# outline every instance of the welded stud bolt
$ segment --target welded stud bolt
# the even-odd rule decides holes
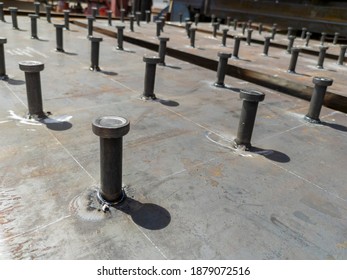
[[[130,28],[131,32],[134,32],[134,20],[135,16],[134,15],[130,15],[129,17],[130,23]]]
[[[156,99],[156,97],[154,93],[154,89],[156,70],[156,65],[160,62],[160,58],[155,56],[148,56],[144,55],[143,60],[146,64],[145,74],[144,83],[144,92],[142,96],[142,98],[147,100],[150,99]]]
[[[92,7],[92,15],[95,19],[96,18],[98,9],[96,7]]]
[[[46,18],[48,23],[51,23],[51,16],[52,6],[50,5],[46,5]]]
[[[196,32],[197,28],[195,27],[191,27],[190,30],[190,46],[194,48],[195,48],[195,42]]]
[[[243,22],[242,27],[242,34],[245,35],[245,31],[247,27],[247,23],[245,22]]]
[[[160,19],[162,23],[161,26],[161,31],[164,32],[165,21],[165,17],[164,16],[160,16],[162,17],[159,17],[159,21]]]
[[[253,30],[254,29],[247,29],[247,36],[246,43],[247,45],[251,45],[251,38]]]
[[[112,10],[107,10],[108,21],[108,25],[111,26],[112,26]]]
[[[271,36],[266,36],[264,39],[264,45],[263,54],[264,56],[268,56],[269,47],[270,47]]]
[[[252,27],[252,20],[248,20],[247,27],[247,28],[251,29]]]
[[[195,19],[195,26],[197,26],[199,22],[200,14],[196,13],[194,17]]]
[[[211,24],[212,26],[215,21],[216,17],[213,13],[211,16]]]
[[[303,118],[307,121],[313,123],[320,123],[320,121],[319,117],[322,106],[324,102],[324,98],[326,91],[327,87],[332,85],[333,81],[332,79],[323,77],[313,77],[313,82],[315,86],[312,95],[308,112],[308,114]]]
[[[308,32],[306,34],[306,41],[305,46],[308,47],[309,43],[312,33]]]
[[[130,124],[128,120],[122,117],[114,116],[103,116],[95,119],[92,123],[92,130],[94,134],[100,137],[100,188],[97,193],[97,197],[100,203],[104,206],[111,206],[110,205],[122,202],[126,197],[122,187],[122,169],[123,147],[123,136],[129,132],[130,128]]]
[[[169,40],[169,38],[167,37],[159,37],[159,50],[158,50],[160,61],[159,65],[161,65],[165,66],[165,59],[167,43]]]
[[[93,34],[93,21],[96,19],[92,16],[87,16],[88,26],[88,33],[87,38],[92,36]]]
[[[62,11],[64,12],[64,17],[65,29],[68,30],[69,30],[69,16],[70,10],[66,10]]]
[[[277,27],[276,26],[272,26],[271,31],[271,39],[274,40],[277,30]]]
[[[337,32],[335,32],[333,41],[333,45],[336,45],[338,41],[339,37],[340,34]]]
[[[233,26],[235,32],[237,30],[238,20],[236,19],[233,20]]]
[[[121,14],[121,22],[124,22],[125,14],[125,9],[122,9],[120,10]]]
[[[100,43],[103,39],[99,37],[89,37],[89,39],[91,42],[91,65],[89,69],[92,71],[100,71],[99,64],[99,57]]]
[[[213,36],[215,39],[217,35],[217,31],[218,23],[213,23]]]
[[[160,20],[157,20],[155,21],[156,25],[156,36],[159,37],[161,33],[161,26],[162,22]]]
[[[227,34],[229,30],[228,28],[225,28],[221,31],[223,32],[222,39],[222,46],[226,47],[224,46],[226,46]]]
[[[292,36],[293,30],[293,28],[292,27],[288,27],[287,36],[288,39],[290,35],[291,36]]]
[[[259,35],[261,35],[263,30],[263,25],[261,22],[259,25],[258,31],[259,29]]]
[[[40,2],[34,2],[35,12],[35,13],[39,18],[40,14]]]
[[[227,16],[226,22],[226,26],[229,27],[230,27],[231,23],[231,17],[229,16]]]
[[[234,43],[234,47],[232,57],[233,59],[237,59],[239,58],[238,55],[240,46],[241,38],[242,37],[236,36],[234,38],[235,42]]]
[[[121,25],[118,25],[116,26],[117,30],[117,45],[118,43],[117,49],[119,50],[123,50],[123,45],[124,35],[123,37],[125,26]]]
[[[18,27],[17,14],[18,8],[16,7],[9,7],[8,10],[9,10],[11,14],[12,22],[13,29],[19,29]]]
[[[41,90],[40,71],[44,70],[44,65],[42,62],[34,61],[23,61],[19,62],[19,66],[20,70],[24,71],[25,73],[26,88],[29,113],[30,118],[32,116],[39,118],[44,118],[45,116],[43,109],[42,94]]]
[[[287,72],[290,73],[295,73],[295,70],[299,54],[301,50],[301,48],[298,48],[295,47],[291,48],[291,58],[289,67]]]
[[[4,13],[3,9],[4,3],[2,2],[0,2],[0,21],[5,22]]]
[[[54,26],[56,29],[56,51],[63,52],[64,52],[63,45],[63,28],[66,26],[63,24],[54,24]]]
[[[326,36],[327,34],[324,32],[321,33],[320,45],[323,46],[325,42]]]
[[[8,78],[8,76],[6,74],[5,60],[4,43],[5,45],[7,43],[7,39],[3,37],[0,37],[0,80],[7,80]]]
[[[31,38],[34,39],[38,39],[37,32],[37,18],[40,17],[36,14],[29,14],[28,16],[30,17],[31,21]]]
[[[221,18],[217,18],[217,29],[219,32],[221,23]]]
[[[341,45],[340,48],[340,52],[337,64],[339,65],[343,65],[346,51],[347,47],[347,45]]]
[[[140,12],[136,12],[135,16],[136,14],[136,18],[137,26],[140,26],[140,21],[142,13]]]
[[[319,49],[320,49],[318,61],[317,66],[318,69],[323,69],[323,65],[326,53],[326,51],[330,48],[327,46],[320,46]]]
[[[181,12],[179,15],[179,21],[181,25],[183,21],[183,15]]]
[[[217,71],[217,80],[214,84],[214,86],[219,87],[225,87],[224,81],[226,73],[226,69],[228,64],[228,60],[231,56],[231,54],[229,53],[218,52],[219,61]]]
[[[288,44],[286,52],[290,54],[291,52],[291,50],[294,44],[294,41],[296,37],[294,35],[290,35],[288,38],[289,41]]]
[[[150,23],[151,15],[151,11],[150,10],[146,10],[145,12],[146,18],[146,23]]]
[[[302,30],[301,35],[301,39],[304,39],[307,31],[307,28],[303,27]]]
[[[186,28],[187,37],[190,38],[190,29],[192,25],[192,22],[191,21],[187,21],[186,24],[185,28]]]
[[[240,97],[243,101],[240,119],[238,128],[237,137],[234,141],[236,147],[240,146],[244,146],[247,150],[251,148],[251,139],[255,122],[258,105],[258,103],[264,100],[265,94],[261,92],[253,90],[241,90]]]

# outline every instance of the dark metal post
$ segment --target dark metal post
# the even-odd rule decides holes
[[[112,116],[103,116],[95,119],[92,123],[92,130],[94,134],[100,137],[100,188],[97,193],[97,198],[102,205],[110,206],[122,202],[126,197],[122,187],[122,169],[123,147],[123,136],[129,132],[130,128],[130,124],[128,120],[122,117]]]
[[[213,25],[215,21],[216,17],[213,13],[211,16],[211,25]]]
[[[229,27],[230,27],[231,23],[231,17],[229,16],[227,16],[226,22],[226,26]]]
[[[143,60],[146,64],[145,74],[144,81],[144,91],[142,97],[142,98],[146,100],[151,99],[156,99],[156,97],[154,93],[155,77],[156,73],[156,65],[160,62],[160,58],[155,56],[148,56],[144,55]]]
[[[1,37],[0,38],[0,80],[7,80],[8,78],[7,73],[6,75],[5,59],[4,44],[8,43],[7,42],[7,38]]]
[[[69,16],[70,10],[64,10],[64,17],[65,29],[68,30],[69,30]]]
[[[228,28],[225,28],[221,31],[223,32],[222,41],[222,46],[226,47],[224,46],[226,46],[227,34],[229,30]]]
[[[299,54],[301,50],[301,48],[297,48],[293,47],[291,50],[291,58],[289,67],[287,71],[289,73],[295,73],[295,70]]]
[[[322,32],[321,35],[320,43],[322,47],[324,45],[326,37],[327,34],[324,32]]]
[[[233,26],[235,32],[237,30],[238,20],[236,19],[233,20]]]
[[[8,10],[9,10],[11,14],[12,22],[13,29],[19,29],[18,24],[17,18],[17,14],[18,8],[16,7],[9,7]]]
[[[188,39],[189,37],[190,39],[190,30],[192,23],[191,21],[187,21],[185,26]]]
[[[190,46],[194,48],[195,48],[195,37],[197,28],[195,27],[191,27],[190,30]]]
[[[241,90],[240,97],[243,101],[240,119],[238,128],[237,137],[234,141],[236,147],[240,146],[244,146],[247,150],[251,148],[251,139],[255,122],[258,105],[258,103],[264,100],[265,94],[261,92],[253,90]]]
[[[158,19],[161,20],[162,24],[161,25],[161,31],[164,32],[165,21],[165,17],[163,16],[162,16]]]
[[[268,56],[269,47],[270,47],[271,36],[268,36],[264,37],[264,44],[263,55]]]
[[[50,5],[46,5],[46,18],[48,23],[51,23],[51,14],[52,6]]]
[[[305,46],[308,47],[309,43],[312,33],[308,32],[306,34],[306,41]]]
[[[117,30],[117,45],[118,43],[117,49],[119,50],[123,50],[123,35],[125,27],[126,26],[120,25],[118,25],[116,26]]]
[[[92,16],[87,16],[88,26],[88,33],[87,37],[89,37],[93,36],[93,21],[96,19]]]
[[[327,46],[320,46],[319,49],[320,49],[318,61],[317,66],[318,69],[323,69],[323,65],[326,53],[326,51],[330,48]]]
[[[40,16],[40,2],[34,2],[35,12],[35,13],[39,18]]]
[[[259,35],[261,35],[263,30],[263,25],[261,22],[259,25]]]
[[[3,9],[4,3],[2,2],[0,2],[0,21],[5,22],[4,13]]]
[[[234,47],[232,57],[233,59],[237,59],[239,58],[238,56],[240,45],[241,37],[237,36],[234,37],[235,42],[234,43]]]
[[[231,54],[229,53],[218,52],[219,61],[217,71],[217,80],[214,84],[214,86],[219,87],[225,87],[224,81],[226,73],[226,69],[228,64],[228,60],[231,56]]]
[[[19,62],[19,66],[20,70],[24,71],[25,73],[26,88],[29,113],[29,117],[40,118],[44,118],[45,116],[43,109],[42,95],[41,88],[40,73],[44,68],[44,64],[40,62],[36,61],[23,61]]]
[[[253,30],[254,29],[247,29],[247,36],[246,43],[247,45],[251,45],[251,38]]]
[[[290,35],[291,36],[292,36],[293,30],[293,28],[292,27],[288,27],[287,36],[288,39]]]
[[[98,9],[96,7],[92,7],[92,16],[96,19]]]
[[[308,28],[303,27],[302,30],[301,35],[301,39],[304,39],[306,35],[307,29]]]
[[[194,18],[195,20],[195,26],[197,26],[199,22],[200,14],[196,13]]]
[[[36,14],[29,14],[28,16],[30,17],[31,21],[31,38],[34,39],[38,39],[37,30],[37,21],[38,15]]]
[[[272,26],[271,31],[271,39],[274,40],[277,30],[277,27],[276,26]]]
[[[183,21],[183,15],[181,12],[179,15],[179,21],[181,25]]]
[[[213,23],[213,36],[215,39],[217,35],[217,31],[218,23]]]
[[[156,20],[155,22],[156,24],[156,37],[159,37],[161,33],[161,21],[160,20]]]
[[[341,45],[340,48],[340,52],[337,64],[339,65],[343,65],[346,51],[347,47],[347,45]]]
[[[219,32],[221,23],[221,18],[217,18],[217,29]]]
[[[247,28],[252,29],[252,20],[248,20],[247,27]]]
[[[165,66],[165,59],[167,43],[169,40],[169,38],[167,37],[160,37],[158,38],[160,42],[159,45],[159,50],[158,50],[160,61],[159,65],[161,65]]]
[[[333,45],[336,45],[338,41],[339,37],[340,34],[337,32],[335,32],[333,41]]]
[[[121,22],[124,22],[125,13],[125,9],[122,9],[120,10],[121,14]]]
[[[130,15],[129,17],[130,25],[130,29],[133,33],[134,31],[134,15]]]
[[[60,52],[64,52],[63,45],[63,28],[66,26],[63,24],[54,24],[54,25],[56,29],[56,50]]]
[[[319,115],[320,115],[321,108],[324,102],[324,98],[326,91],[327,87],[332,85],[333,81],[332,79],[323,77],[313,77],[313,82],[315,85],[312,95],[311,99],[308,114],[303,118],[306,120],[312,123],[320,123]]]
[[[245,31],[247,27],[247,23],[245,22],[243,22],[242,25],[242,34],[245,35]]]
[[[151,17],[151,11],[150,10],[146,10],[145,12],[146,16],[146,23],[150,23]]]
[[[89,37],[89,39],[91,42],[91,65],[89,69],[92,71],[100,71],[99,64],[99,57],[100,43],[103,39],[99,37]]]
[[[111,26],[112,26],[112,10],[107,10],[108,21],[108,25]]]
[[[294,44],[294,41],[296,37],[292,35],[291,34],[288,38],[289,41],[288,44],[286,52],[290,54],[291,52],[291,50]]]
[[[140,21],[142,13],[140,12],[136,12],[135,16],[136,14],[136,18],[137,26],[140,26]]]

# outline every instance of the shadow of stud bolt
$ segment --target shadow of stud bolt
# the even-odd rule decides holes
[[[291,48],[291,57],[289,67],[287,71],[289,73],[295,73],[295,70],[299,54],[301,52],[301,48],[298,48],[295,47]]]
[[[124,32],[125,26],[123,25],[118,25],[116,26],[117,30],[117,49],[119,50],[123,50]]]
[[[326,53],[326,51],[330,48],[327,46],[320,46],[319,48],[320,50],[318,59],[317,68],[319,69],[323,69],[323,65]]]
[[[63,24],[54,24],[54,26],[56,29],[56,51],[60,52],[64,52],[63,45],[63,28],[66,26]]]
[[[42,62],[34,61],[23,61],[19,63],[19,69],[25,72],[25,77],[27,96],[28,106],[29,112],[29,116],[34,116],[40,118],[44,118],[45,116],[43,109],[42,94],[41,89],[40,72],[44,69],[44,65]]]
[[[36,14],[29,14],[28,16],[30,17],[31,21],[31,38],[34,39],[38,39],[37,30],[37,21],[38,15]]]
[[[8,78],[7,74],[6,73],[5,59],[4,44],[8,43],[7,42],[7,38],[1,37],[0,38],[0,80],[7,80]]]
[[[159,48],[158,53],[160,60],[159,66],[160,65],[165,66],[165,59],[167,43],[169,40],[169,38],[167,37],[159,37]]]
[[[12,25],[13,29],[19,29],[18,27],[17,14],[18,8],[16,7],[9,7],[8,10],[10,11],[12,20]]]
[[[241,90],[240,97],[243,101],[240,119],[238,128],[237,137],[234,141],[236,147],[241,146],[245,146],[248,150],[251,146],[251,138],[254,126],[258,105],[258,103],[264,100],[265,94],[261,92],[253,90]]]
[[[231,56],[231,54],[229,53],[218,52],[219,61],[217,71],[217,80],[214,84],[214,86],[219,87],[225,87],[224,81],[226,73],[226,69],[228,64],[228,60]]]
[[[347,47],[347,45],[341,45],[340,48],[340,52],[337,64],[339,65],[343,65],[346,51]]]
[[[100,42],[104,39],[97,37],[89,37],[89,39],[91,42],[91,63],[90,70],[93,71],[100,71],[99,64],[99,58],[100,46]]]
[[[313,77],[313,82],[315,86],[312,95],[308,112],[308,114],[303,118],[307,121],[313,123],[320,123],[319,115],[324,101],[324,97],[326,92],[327,87],[332,85],[333,81],[332,79],[323,77]]]
[[[46,18],[48,23],[51,23],[51,16],[52,6],[50,5],[46,5]]]
[[[4,3],[2,2],[0,2],[0,21],[5,22],[4,14],[3,7],[4,7]]]
[[[95,135],[99,136],[100,142],[100,188],[97,193],[97,197],[99,201],[103,206],[104,213],[110,205],[111,206],[121,202],[125,199],[125,194],[122,188],[122,173],[123,141],[123,136],[129,132],[130,128],[130,124],[128,120],[122,117],[112,116],[104,116],[95,119],[92,123],[92,130]]]
[[[155,56],[148,56],[144,55],[143,60],[146,64],[144,82],[144,91],[142,97],[143,99],[147,100],[152,99],[156,99],[156,97],[154,93],[155,77],[156,73],[156,65],[160,62],[160,58]]]

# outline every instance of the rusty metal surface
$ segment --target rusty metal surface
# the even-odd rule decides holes
[[[1,36],[7,37],[8,42],[5,46],[7,73],[10,79],[0,82],[0,124],[2,132],[0,136],[0,259],[346,259],[347,200],[346,180],[347,122],[346,114],[323,107],[320,126],[307,123],[302,119],[308,109],[308,102],[229,76],[225,78],[226,89],[215,88],[216,72],[166,56],[166,67],[158,66],[155,87],[156,101],[144,101],[139,98],[143,91],[144,68],[143,55],[156,53],[128,43],[124,44],[125,51],[116,50],[116,39],[104,35],[100,48],[100,72],[89,71],[90,55],[90,43],[86,36],[87,30],[71,24],[70,31],[64,31],[64,53],[56,52],[54,27],[41,18],[38,22],[38,40],[30,39],[29,18],[19,17],[20,31],[14,31],[9,23],[1,23]],[[124,205],[105,214],[99,208],[94,199],[95,189],[99,184],[99,141],[91,130],[92,120],[101,115],[117,115],[130,119],[131,131],[124,138],[123,178],[129,198]],[[252,141],[258,151],[252,153],[231,149],[230,144],[235,137],[241,110],[240,89],[252,88],[266,93],[265,99],[259,106]],[[32,121],[25,118],[27,111],[24,77],[17,64],[24,60],[40,60],[46,65],[41,73],[44,110],[52,113],[44,123]]]

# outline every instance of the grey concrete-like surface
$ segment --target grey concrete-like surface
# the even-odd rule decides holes
[[[116,51],[116,39],[102,36],[100,62],[101,72],[90,72],[90,43],[86,37],[88,31],[70,24],[71,31],[64,31],[64,53],[55,52],[55,28],[41,17],[38,26],[39,40],[30,39],[30,22],[28,17],[19,17],[20,31],[12,30],[11,23],[1,23],[0,36],[8,38],[5,46],[6,66],[9,81],[0,81],[0,146],[0,259],[347,259],[346,187],[347,115],[322,107],[320,126],[307,123],[302,119],[308,109],[308,102],[229,77],[224,80],[229,88],[221,89],[213,87],[217,73],[167,57],[167,67],[158,66],[155,88],[158,101],[144,101],[139,98],[142,93],[145,66],[142,60],[144,53],[155,54],[136,46],[125,43],[125,51]],[[116,115],[128,118],[131,123],[130,133],[124,137],[123,180],[128,198],[125,203],[104,214],[94,196],[99,183],[99,140],[91,130],[92,119],[103,115]],[[254,88],[266,93],[265,101],[260,103],[252,139],[252,145],[258,148],[255,153],[232,149],[230,144],[236,135],[242,103],[238,91],[245,88]],[[25,60],[40,60],[46,65],[41,77],[44,110],[51,112],[48,119],[41,122],[26,119],[27,105],[24,73],[19,70],[18,62]]]

